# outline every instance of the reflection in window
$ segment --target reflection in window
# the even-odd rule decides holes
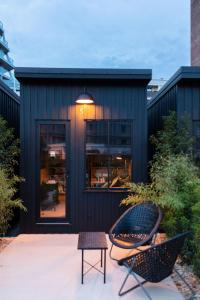
[[[132,178],[132,149],[131,144],[132,126],[131,121],[108,121],[103,120],[99,121],[86,121],[86,184],[88,188],[125,188]]]
[[[44,124],[40,126],[40,218],[60,218],[65,217],[65,205],[66,183],[66,170],[65,165],[66,157],[65,138],[66,140],[65,125],[63,124]]]

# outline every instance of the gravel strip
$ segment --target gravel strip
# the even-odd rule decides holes
[[[5,247],[10,243],[12,242],[14,238],[0,238],[0,252],[2,252]]]

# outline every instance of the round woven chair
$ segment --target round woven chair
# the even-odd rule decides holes
[[[144,202],[135,205],[128,209],[116,222],[111,229],[109,233],[109,238],[112,244],[110,251],[110,258],[118,261],[120,261],[112,256],[112,250],[114,246],[125,249],[133,249],[137,248],[141,246],[147,245],[152,243],[155,234],[156,234],[162,219],[162,213],[159,207],[154,204],[150,202]]]

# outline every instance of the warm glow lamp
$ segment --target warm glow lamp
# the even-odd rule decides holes
[[[94,102],[94,100],[91,94],[85,92],[85,93],[78,95],[80,96],[76,99],[76,103],[79,104],[93,104]]]

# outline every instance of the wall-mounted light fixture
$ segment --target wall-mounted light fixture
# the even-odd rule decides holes
[[[120,156],[116,156],[117,161],[118,160],[122,160],[122,157]]]
[[[94,103],[94,99],[92,95],[85,91],[85,90],[84,88],[84,93],[80,94],[78,97],[75,102],[78,104],[92,104]]]

